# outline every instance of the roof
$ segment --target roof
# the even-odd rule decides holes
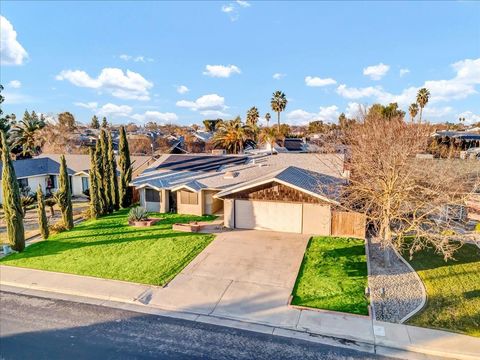
[[[470,133],[472,132],[458,131],[438,131],[433,135],[436,137],[448,137],[466,140],[479,140],[480,142],[480,134]]]
[[[227,195],[235,193],[259,186],[260,185],[272,182],[277,182],[294,188],[326,201],[337,203],[336,199],[339,197],[339,186],[345,183],[344,179],[339,178],[300,168],[294,166],[290,166],[268,174],[264,176],[236,186],[231,187],[216,194],[215,197],[221,198]]]
[[[187,188],[193,191],[198,191],[202,189],[209,189],[222,191],[254,181],[264,180],[273,176],[280,180],[306,190],[314,192],[319,191],[320,182],[331,185],[337,185],[343,181],[343,155],[329,154],[283,153],[275,155],[261,153],[248,156],[235,156],[229,155],[221,156],[199,155],[164,155],[148,169],[132,181],[132,185],[138,188],[149,187],[176,191],[181,188]],[[328,197],[335,197],[334,192],[323,189],[322,194],[328,193]]]
[[[33,158],[29,159],[16,160],[12,161],[15,172],[17,178],[24,178],[42,175],[58,175],[60,168],[60,163],[49,158]],[[73,175],[75,171],[68,166],[67,170],[69,175]],[[0,162],[0,179],[2,176],[3,164],[4,163]]]
[[[284,143],[284,147],[289,151],[305,151],[305,145],[303,139],[299,138],[285,138]]]
[[[90,155],[86,154],[64,154],[67,164],[67,166],[72,169],[76,173],[82,171],[88,172],[90,168]],[[150,156],[131,156],[131,160],[133,164],[133,171],[148,161],[153,158]],[[49,158],[55,161],[59,162],[62,154],[41,154],[36,158]],[[116,156],[117,164],[119,160],[119,156]]]

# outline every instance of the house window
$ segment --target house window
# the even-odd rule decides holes
[[[82,179],[82,192],[85,192],[88,188],[89,190],[89,181],[88,177],[84,177],[80,178]]]
[[[198,203],[198,193],[187,191],[181,191],[180,194],[180,200],[182,204],[189,205],[197,205]]]
[[[29,186],[28,183],[28,178],[20,178],[22,179],[17,179],[18,185],[20,189],[20,191],[21,191],[25,189]]]
[[[146,202],[160,202],[160,192],[152,189],[147,189],[146,188],[145,193]]]
[[[50,190],[51,189],[55,189],[57,188],[57,184],[56,177],[55,175],[49,175],[49,176],[46,180],[46,189]]]

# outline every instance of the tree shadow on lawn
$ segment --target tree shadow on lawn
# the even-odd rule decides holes
[[[330,266],[332,267],[341,266],[347,277],[363,277],[367,276],[368,272],[366,264],[366,260],[359,259],[354,261],[351,256],[365,256],[365,247],[362,245],[355,245],[346,247],[322,251],[322,256],[327,262],[323,263],[322,266]]]
[[[0,263],[8,264],[8,262],[22,259],[35,258],[45,256],[57,255],[67,251],[82,248],[86,248],[104,245],[113,245],[125,243],[130,243],[140,241],[153,241],[160,240],[164,238],[176,238],[189,236],[190,237],[197,237],[200,239],[205,239],[205,234],[195,234],[184,232],[180,232],[178,233],[154,234],[147,236],[141,236],[136,238],[112,239],[107,239],[95,241],[74,241],[52,240],[47,240],[33,244],[26,248],[24,252],[12,254],[0,260]]]

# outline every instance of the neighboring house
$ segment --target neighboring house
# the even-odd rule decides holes
[[[64,154],[69,169],[73,170],[72,183],[73,196],[84,196],[84,192],[90,187],[89,173],[90,163],[90,155],[76,154]],[[132,173],[132,178],[134,178],[140,174],[147,166],[151,164],[152,158],[151,156],[131,156],[132,166],[133,166]],[[56,162],[60,162],[61,154],[41,154],[36,159],[46,158],[54,160]],[[118,168],[118,164],[119,156],[116,156],[117,164],[117,170]]]
[[[153,212],[174,212],[199,215],[219,213],[223,211],[225,226],[232,228],[255,229],[326,235],[330,235],[332,210],[338,203],[339,190],[345,182],[342,156],[327,154],[305,154],[285,153],[273,155],[263,153],[252,155],[228,155],[220,156],[200,154],[182,155],[163,155],[131,183],[140,192],[140,205]]]
[[[49,158],[34,158],[30,159],[16,160],[12,162],[17,178],[20,189],[24,192],[35,192],[40,184],[43,191],[47,196],[58,190],[58,179],[60,167],[60,163]],[[73,182],[75,171],[69,168],[67,170],[73,185]],[[0,186],[0,203],[3,203],[3,194]],[[0,180],[2,176],[3,164],[0,162]]]

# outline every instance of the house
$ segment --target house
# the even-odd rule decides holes
[[[225,226],[231,228],[254,229],[326,235],[330,235],[332,210],[337,206],[340,189],[345,182],[342,155],[319,154],[281,153],[275,155],[259,153],[250,155],[167,154],[161,157],[131,183],[139,192],[141,205],[148,211],[164,213],[171,212],[200,215],[213,214],[223,212]]]
[[[50,195],[58,190],[58,179],[60,167],[60,163],[50,158],[34,158],[30,159],[16,160],[12,162],[16,175],[20,189],[24,193],[31,193],[36,191],[39,185],[42,187],[42,191],[47,195]],[[71,179],[74,177],[75,171],[68,167],[67,171]],[[2,177],[3,163],[0,161],[0,178]],[[2,190],[0,187],[0,203],[3,203],[3,197]]]

